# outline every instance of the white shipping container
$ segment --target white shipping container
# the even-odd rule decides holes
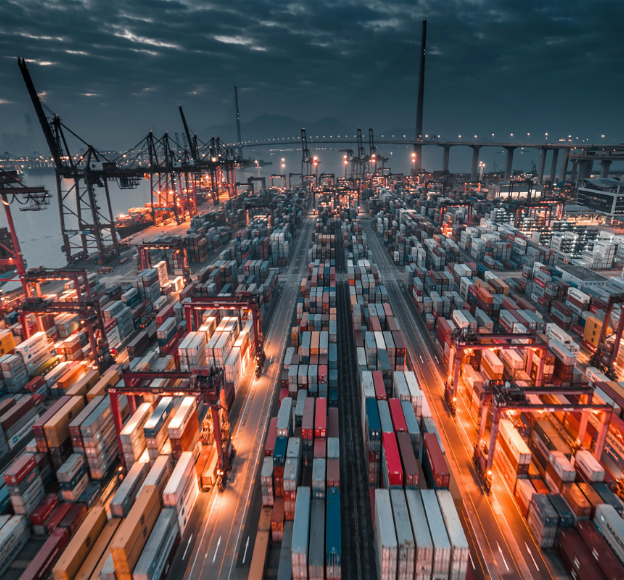
[[[530,450],[527,445],[518,432],[511,421],[507,419],[502,419],[499,423],[499,434],[504,440],[519,465],[529,465],[531,462],[532,455]]]
[[[121,518],[126,517],[134,503],[135,498],[149,471],[149,463],[136,462],[130,469],[110,502],[110,510],[113,516]]]
[[[621,562],[624,562],[624,520],[616,511],[614,507],[608,504],[601,504],[596,507],[594,518],[594,522],[609,545],[613,550]]]
[[[197,407],[195,397],[185,397],[175,413],[168,426],[168,433],[170,438],[175,439],[181,438],[186,427]]]
[[[605,470],[597,459],[595,459],[591,452],[586,450],[581,449],[577,451],[575,458],[575,465],[591,482],[604,482]]]
[[[410,390],[407,383],[404,372],[400,371],[393,372],[393,379],[394,397],[399,399],[402,401],[411,401],[411,395]]]
[[[422,501],[421,490],[409,489],[405,491],[406,499],[415,540],[415,580],[429,580],[432,574],[433,558],[434,549],[430,531],[427,522],[426,515]]]
[[[577,356],[580,350],[579,346],[570,335],[554,323],[548,323],[546,326],[546,334],[548,338],[556,340],[563,344],[574,356]]]
[[[289,397],[285,397],[281,402],[277,417],[277,437],[288,437],[291,433],[291,427],[292,409],[293,399]]]
[[[159,580],[162,574],[174,544],[180,533],[175,510],[171,508],[165,508],[161,512],[157,520],[132,574],[132,580]]]
[[[415,545],[410,518],[405,496],[404,491],[399,489],[392,489],[390,495],[394,518],[395,528],[397,536],[397,580],[413,580],[414,576],[415,556]]]
[[[435,490],[421,490],[421,495],[434,547],[432,571],[432,580],[448,580],[449,576],[451,559],[451,544],[446,529]]]
[[[396,580],[397,576],[397,559],[398,547],[389,490],[385,489],[375,489],[375,514],[374,537],[375,552],[378,576],[379,580]]]
[[[439,506],[445,523],[448,536],[451,544],[452,550],[449,580],[462,580],[466,577],[470,555],[468,542],[465,535],[452,497],[450,491],[446,490],[438,490],[437,492]]]

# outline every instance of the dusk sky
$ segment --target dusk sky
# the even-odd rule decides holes
[[[99,149],[127,149],[152,130],[156,133],[181,131],[177,105],[182,104],[193,130],[203,137],[202,130],[217,125],[234,125],[233,87],[238,84],[242,121],[246,123],[261,115],[284,115],[306,124],[330,116],[346,127],[374,127],[377,135],[392,131],[414,135],[419,44],[422,18],[428,18],[427,76],[424,111],[424,132],[440,134],[445,139],[488,137],[542,140],[547,132],[551,141],[570,135],[595,142],[624,142],[624,117],[621,113],[624,84],[622,72],[624,3],[620,1],[583,2],[431,1],[342,0],[298,2],[232,0],[228,2],[183,1],[5,0],[0,5],[0,149],[20,148],[27,134],[26,113],[31,114],[37,146],[45,150],[40,130],[17,65],[17,56],[27,59],[31,75],[47,106],[61,116],[63,122]]]

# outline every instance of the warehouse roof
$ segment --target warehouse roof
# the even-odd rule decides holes
[[[557,269],[584,282],[607,282],[607,278],[590,269],[583,266],[567,264],[556,265]]]

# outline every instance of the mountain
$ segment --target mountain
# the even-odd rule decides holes
[[[288,116],[270,115],[262,115],[249,122],[241,125],[242,140],[247,141],[292,138],[299,140],[302,128],[306,128],[307,134],[310,139],[323,136],[354,135],[356,130],[355,128],[350,129],[335,118],[325,117],[313,122],[308,122],[294,119]],[[216,135],[226,142],[233,142],[237,140],[235,123],[210,126],[199,133],[204,140]]]

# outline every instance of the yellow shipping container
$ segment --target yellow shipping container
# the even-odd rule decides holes
[[[602,327],[603,323],[600,319],[594,316],[588,316],[585,325],[584,329],[583,338],[588,342],[595,347],[597,347],[599,342]],[[605,333],[606,335],[611,334],[612,330],[610,326]]]
[[[110,545],[116,575],[118,580],[125,575],[131,575],[160,513],[161,509],[160,497],[156,486],[145,486],[137,497],[133,506]]]
[[[53,568],[52,573],[54,580],[73,580],[77,574],[85,560],[94,546],[107,521],[106,512],[103,507],[93,507]]]
[[[121,375],[118,366],[115,366],[107,370],[97,383],[87,394],[87,401],[89,402],[96,396],[106,396],[106,388],[117,384],[121,378]]]
[[[259,519],[258,528],[257,528],[259,532],[267,531],[271,531],[272,508],[262,508],[261,513]]]
[[[5,355],[12,351],[16,347],[15,342],[13,334],[10,330],[4,330],[0,332],[0,355]]]
[[[107,549],[122,521],[120,518],[113,518],[107,522],[78,572],[74,580],[89,580],[94,572],[96,570],[103,555],[111,553]],[[105,564],[102,561],[102,566]]]
[[[65,393],[68,396],[85,396],[99,381],[100,375],[98,370],[91,370],[71,385],[68,388]]]
[[[70,399],[44,426],[44,433],[49,447],[60,447],[63,442],[69,437],[69,425],[85,406],[84,397],[76,396]]]

